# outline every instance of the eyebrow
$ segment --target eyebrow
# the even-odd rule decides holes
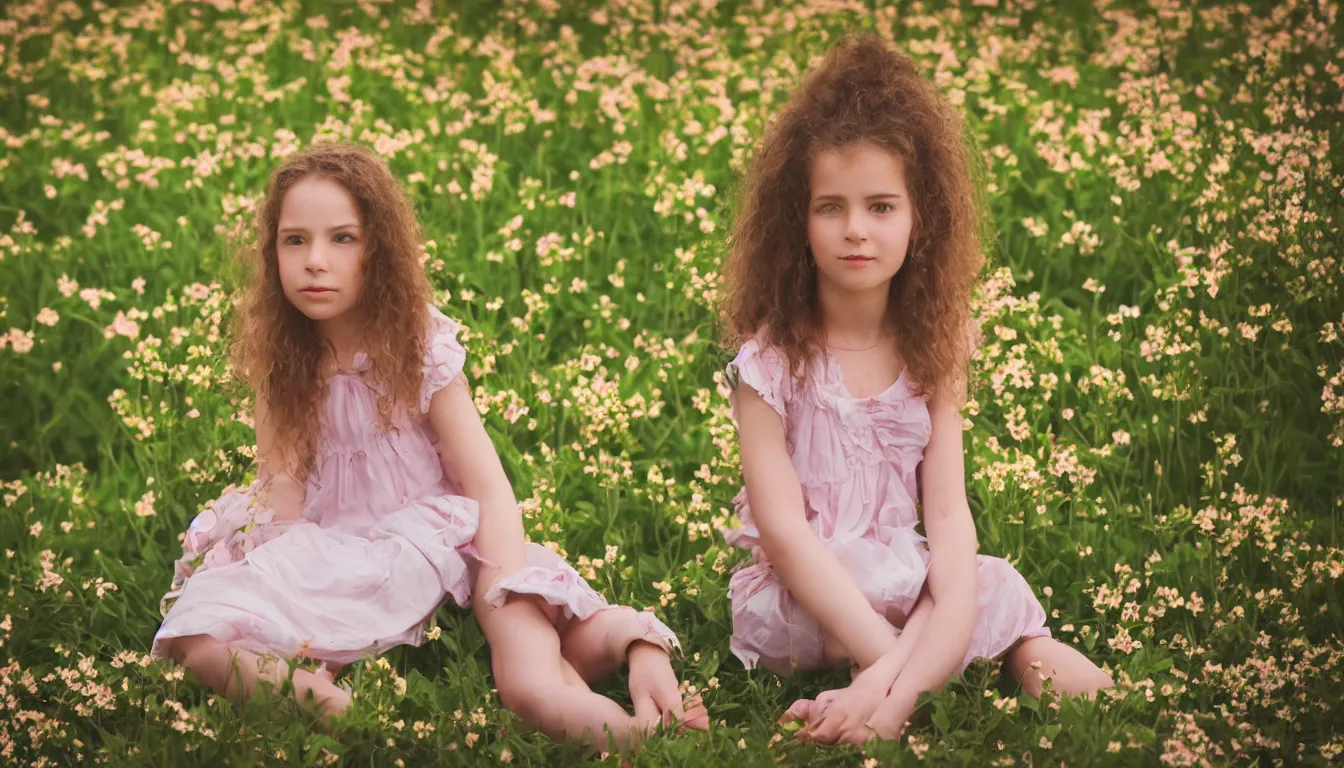
[[[866,196],[864,200],[897,199],[903,197],[900,193],[890,192],[888,193],[878,193]],[[845,196],[836,194],[830,194],[826,195],[820,195],[813,198],[813,201],[842,201],[846,199]]]
[[[277,233],[283,233],[289,232],[304,233],[309,231],[304,227],[290,225],[292,226],[282,226],[278,228]],[[328,231],[336,231],[344,229],[359,229],[360,225],[356,223],[345,223],[330,228]]]

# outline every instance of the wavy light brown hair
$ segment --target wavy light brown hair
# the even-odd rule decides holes
[[[334,359],[316,324],[286,299],[280,279],[277,247],[279,218],[286,193],[298,182],[312,176],[328,177],[341,185],[357,203],[363,240],[363,287],[355,308],[365,322],[362,349],[372,362],[371,373],[377,382],[379,427],[394,429],[398,410],[418,403],[429,315],[430,285],[421,265],[422,235],[413,208],[385,162],[366,148],[343,144],[320,144],[290,156],[271,176],[268,193],[258,213],[255,240],[241,253],[248,284],[233,317],[232,361],[235,371],[268,405],[279,455],[287,470],[301,480],[308,476],[321,430],[319,417],[327,395],[326,379],[335,369]]]
[[[920,73],[912,59],[889,48],[880,38],[872,35],[840,41],[805,79],[769,125],[743,185],[731,248],[724,265],[725,297],[722,309],[726,344],[735,347],[758,334],[786,354],[794,373],[824,351],[815,266],[808,257],[809,166],[819,153],[868,141],[901,157],[914,209],[914,225],[905,262],[890,284],[889,315],[910,379],[924,396],[967,374],[971,340],[968,336],[971,294],[984,262],[980,241],[988,234],[979,199],[978,160],[967,147],[959,114]]]

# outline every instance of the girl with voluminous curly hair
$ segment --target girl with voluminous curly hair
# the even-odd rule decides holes
[[[351,692],[334,681],[341,666],[398,645],[423,643],[426,623],[447,595],[460,606],[473,605],[490,646],[500,701],[549,736],[589,738],[604,749],[628,746],[661,721],[706,729],[708,716],[698,698],[683,702],[669,656],[677,637],[651,614],[608,604],[562,557],[526,540],[516,499],[465,382],[466,351],[458,340],[459,325],[428,303],[431,291],[422,267],[420,231],[409,202],[384,162],[365,148],[323,143],[292,156],[273,174],[250,255],[251,279],[235,317],[234,369],[256,392],[257,480],[246,488],[228,490],[192,520],[151,655],[172,658],[221,694],[250,697],[261,682],[292,681],[295,694],[328,721],[351,704]],[[627,663],[634,716],[587,686]],[[316,670],[294,669],[285,662],[302,656],[323,662]]]
[[[1113,681],[1076,650],[1050,638],[1044,611],[1026,581],[1008,561],[978,554],[975,527],[966,498],[961,413],[974,334],[969,311],[972,290],[983,262],[977,189],[958,114],[921,75],[912,61],[871,36],[845,40],[834,48],[773,119],[750,168],[723,277],[725,336],[739,350],[728,371],[745,485],[734,501],[741,526],[727,531],[728,541],[753,551],[755,561],[733,575],[730,587],[734,628],[730,649],[749,668],[761,665],[783,675],[802,668],[854,665],[852,685],[796,702],[784,717],[807,721],[800,735],[824,743],[898,737],[921,691],[937,689],[978,657],[1004,660],[1029,693],[1039,695],[1045,675],[1059,691],[1090,695]]]

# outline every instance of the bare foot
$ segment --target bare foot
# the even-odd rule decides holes
[[[334,683],[336,677],[343,669],[345,665],[334,665],[327,662],[322,662],[314,672],[316,676],[330,682]]]
[[[636,641],[630,648],[628,655],[630,692],[637,718],[655,724],[660,722],[666,726],[675,724],[698,730],[708,730],[709,724],[708,712],[700,695],[693,695],[683,700],[677,678],[666,651],[646,641]]]
[[[301,675],[310,676],[306,682],[309,689],[306,696],[295,695],[303,711],[319,716],[316,725],[322,732],[331,733],[334,720],[349,708],[353,699],[353,693],[349,688],[336,685],[324,675],[298,670],[294,673],[296,683]]]

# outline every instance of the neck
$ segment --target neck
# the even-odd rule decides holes
[[[818,284],[820,317],[828,342],[844,347],[862,347],[874,345],[891,332],[888,321],[889,283],[861,292],[844,290],[823,279]]]
[[[353,312],[346,312],[338,316],[317,322],[319,333],[334,350],[338,367],[347,367],[352,364],[354,355],[358,352],[362,337],[359,331],[360,325]]]

